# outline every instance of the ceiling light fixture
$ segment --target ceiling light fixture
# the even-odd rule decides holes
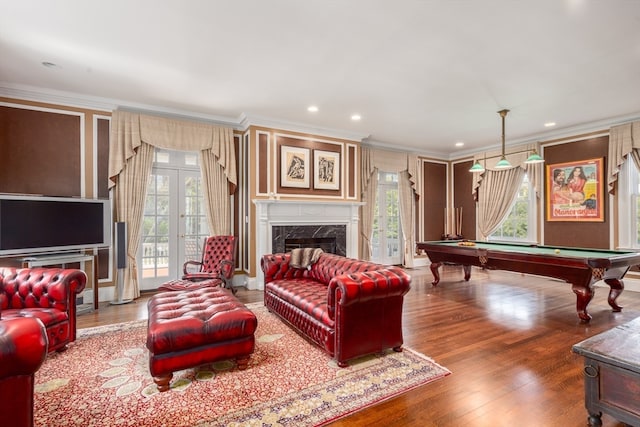
[[[498,111],[502,119],[502,126],[501,149],[501,158],[495,166],[498,169],[502,169],[511,167],[511,165],[505,156],[505,118],[509,110],[504,108],[503,110]]]
[[[501,154],[489,158],[501,157],[494,167],[496,169],[503,169],[513,167],[506,158],[505,149],[505,118],[509,110],[505,109],[498,111],[502,119]],[[526,152],[532,152],[523,163],[528,164],[543,163],[544,159],[538,154],[535,148],[532,151],[531,149],[516,151],[508,154],[516,154]],[[469,170],[469,172],[476,173],[481,173],[485,171],[485,166],[479,162],[481,161],[476,161]],[[487,158],[485,152],[484,161],[485,165]]]
[[[357,121],[361,120],[361,116],[358,114],[354,114],[351,116],[351,120],[356,121]]]
[[[310,112],[318,112],[319,110],[317,106],[313,105],[312,105],[307,108],[307,110]]]
[[[547,122],[543,125],[546,127],[552,127],[556,125],[556,123],[554,122]]]

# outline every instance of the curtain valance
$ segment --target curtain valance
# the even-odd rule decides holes
[[[640,121],[628,123],[610,128],[609,144],[607,164],[608,175],[607,180],[609,193],[613,194],[615,191],[615,185],[620,171],[620,167],[624,162],[626,157],[631,153],[636,164],[640,169],[640,156],[637,154],[640,149]]]
[[[362,187],[363,193],[368,187],[369,180],[374,170],[398,173],[404,171],[408,171],[411,187],[418,197],[420,195],[418,185],[418,163],[417,156],[412,154],[364,147],[362,149],[361,175],[362,179]]]
[[[201,123],[160,117],[118,110],[112,112],[109,167],[110,187],[114,186],[116,178],[122,171],[128,159],[134,156],[137,150],[143,142],[159,148],[188,151],[209,151],[223,168],[228,181],[235,186],[237,182],[237,173],[235,163],[235,154],[233,142],[233,128]]]

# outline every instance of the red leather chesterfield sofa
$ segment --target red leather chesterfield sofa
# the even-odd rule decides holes
[[[49,352],[64,350],[69,342],[76,341],[76,295],[84,289],[88,277],[83,271],[75,269],[49,268],[26,268],[20,269],[9,267],[0,267],[0,316],[3,320],[19,317],[34,317],[42,321],[46,329],[49,346]]]
[[[46,331],[42,322],[34,318],[11,318],[9,319],[0,319],[0,413],[2,414],[0,424],[5,427],[33,427],[34,375],[46,358],[47,352],[47,338]]]
[[[264,304],[271,312],[275,313],[300,333],[319,346],[335,359],[338,365],[344,367],[350,359],[392,348],[396,351],[401,351],[403,342],[401,321],[404,295],[409,291],[411,278],[405,271],[397,267],[381,265],[326,253],[321,254],[318,260],[308,268],[294,268],[289,265],[291,253],[264,255],[261,260],[261,267],[265,275]]]

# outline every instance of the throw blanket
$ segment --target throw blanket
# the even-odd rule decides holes
[[[311,267],[318,259],[323,252],[322,248],[297,248],[291,250],[290,266],[297,268],[303,268],[310,269]]]

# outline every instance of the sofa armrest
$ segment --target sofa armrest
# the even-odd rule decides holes
[[[17,376],[30,375],[34,374],[44,361],[47,354],[47,336],[45,328],[42,322],[38,318],[22,317],[17,318],[0,319],[0,380],[10,377]]]
[[[387,267],[379,270],[360,272],[338,276],[332,279],[329,284],[328,295],[328,310],[331,318],[335,320],[335,313],[336,305],[340,305],[344,307],[376,299],[380,299],[397,296],[404,296],[410,289],[411,278],[405,271],[397,267]]]
[[[65,311],[71,310],[75,311],[75,296],[84,290],[87,281],[87,277],[84,271],[76,269],[50,268],[24,268],[20,269],[9,267],[0,267],[0,304],[2,308],[29,308],[50,307]]]
[[[261,267],[263,271],[265,284],[275,280],[306,277],[309,270],[295,268],[290,265],[290,253],[279,253],[275,254],[262,255],[261,263]]]

